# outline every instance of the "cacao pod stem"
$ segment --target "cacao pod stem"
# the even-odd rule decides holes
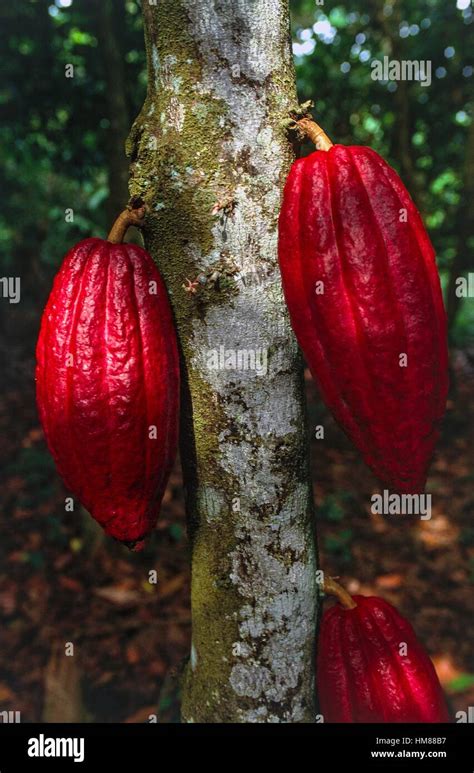
[[[310,139],[318,150],[327,151],[334,145],[321,127],[314,121],[310,118],[306,116],[295,121],[296,123],[303,134]]]
[[[131,226],[141,227],[143,224],[147,206],[140,201],[139,202],[128,205],[126,209],[121,212],[113,224],[106,241],[115,244],[121,244],[123,241],[127,230]]]
[[[357,605],[353,598],[344,587],[339,584],[332,578],[327,578],[325,577],[323,585],[324,593],[336,596],[338,600],[345,609],[354,609]]]

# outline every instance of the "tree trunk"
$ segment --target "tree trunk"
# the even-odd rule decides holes
[[[132,163],[131,195],[142,195],[150,209],[144,234],[146,244],[164,276],[173,305],[182,352],[183,389],[181,450],[192,551],[192,649],[183,684],[182,720],[190,722],[314,722],[314,657],[317,599],[313,507],[304,412],[302,364],[284,304],[277,262],[277,222],[282,188],[293,156],[281,123],[296,104],[295,79],[290,50],[288,3],[281,0],[145,0],[143,6],[148,64],[148,94],[142,110],[133,127],[128,148]],[[186,292],[182,286],[198,277],[196,285]]]
[[[120,43],[120,35],[117,16],[124,13],[118,8],[123,3],[115,4],[110,0],[101,0],[93,9],[93,13],[97,13],[97,31],[103,63],[106,86],[105,95],[107,114],[110,124],[107,132],[108,138],[106,146],[109,192],[107,203],[108,219],[111,223],[122,209],[127,200],[128,178],[128,166],[124,148],[129,126],[129,113],[126,95],[123,54]]]
[[[456,319],[462,300],[456,293],[457,287],[457,280],[466,272],[474,269],[472,244],[473,240],[474,205],[474,121],[469,128],[465,151],[465,156],[463,172],[463,187],[457,217],[457,239],[456,252],[450,270],[447,292],[447,305],[448,327],[451,335],[452,335]]]
[[[397,88],[393,95],[395,119],[395,130],[392,136],[391,146],[392,153],[399,161],[401,177],[418,209],[423,210],[421,195],[413,161],[412,142],[413,131],[408,82],[400,79],[396,84]],[[387,3],[383,0],[372,0],[373,16],[374,23],[384,37],[389,57],[393,60],[400,61],[404,59],[403,48],[399,34],[399,29],[402,18],[401,10],[395,1],[391,0]],[[385,15],[385,9],[387,5],[392,6],[392,12],[390,16]]]

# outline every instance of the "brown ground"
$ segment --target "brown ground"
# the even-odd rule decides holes
[[[190,636],[189,566],[179,465],[173,473],[156,533],[143,554],[131,554],[104,536],[85,512],[64,514],[64,491],[44,446],[34,403],[32,380],[33,361],[29,358],[6,374],[9,387],[0,399],[0,422],[3,513],[0,524],[1,573],[0,578],[0,710],[20,710],[24,722],[66,718],[99,722],[145,722],[160,704],[160,721],[177,720],[176,672],[188,652]],[[369,515],[368,504],[376,482],[338,428],[320,406],[312,381],[307,379],[311,426],[323,422],[327,428],[326,442],[312,441],[312,456],[321,558],[325,570],[340,577],[352,592],[385,596],[409,619],[432,655],[455,711],[474,705],[473,625],[474,613],[474,527],[470,521],[473,509],[472,428],[474,408],[474,376],[465,357],[456,356],[457,392],[449,407],[444,432],[430,476],[429,489],[433,494],[434,516],[429,522]],[[59,658],[67,641],[74,643],[76,658]],[[147,582],[150,568],[158,570],[158,585]],[[61,694],[65,689],[70,697],[67,711]]]

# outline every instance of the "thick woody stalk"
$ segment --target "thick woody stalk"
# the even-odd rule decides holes
[[[344,587],[338,583],[332,578],[329,577],[324,579],[323,589],[325,594],[332,595],[336,597],[341,605],[346,609],[354,609],[357,605],[352,597]]]
[[[148,209],[144,232],[146,244],[166,280],[174,310],[183,357],[182,458],[192,551],[192,649],[184,680],[183,719],[190,722],[314,722],[314,652],[317,600],[313,510],[304,414],[302,363],[285,308],[277,262],[277,221],[282,189],[293,155],[282,125],[296,102],[294,71],[290,53],[288,2],[256,0],[161,0],[158,4],[143,3],[148,65],[148,95],[129,137],[128,149],[132,163],[131,193],[144,199]]]
[[[296,123],[301,132],[310,139],[318,150],[327,151],[333,146],[333,143],[321,127],[313,120],[307,117],[304,117],[296,121]]]
[[[119,214],[112,226],[110,231],[107,237],[107,241],[114,244],[119,244],[123,242],[128,228],[133,226],[138,227],[142,227],[144,223],[144,219],[146,212],[146,207],[143,205],[134,207],[129,206]]]

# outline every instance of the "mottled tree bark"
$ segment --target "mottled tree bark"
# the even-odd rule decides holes
[[[288,3],[281,0],[143,0],[149,78],[147,99],[130,135],[128,148],[132,163],[131,194],[143,196],[149,207],[144,239],[167,283],[175,314],[183,359],[182,459],[192,550],[192,651],[184,679],[183,720],[190,722],[314,722],[314,651],[317,601],[313,507],[304,416],[302,364],[285,308],[277,264],[277,222],[282,188],[293,155],[281,123],[296,104],[295,81],[290,49]],[[221,369],[221,351],[248,352],[250,367],[234,367],[228,354]],[[191,293],[182,289],[187,279],[198,280]],[[261,368],[252,370],[253,355]]]

